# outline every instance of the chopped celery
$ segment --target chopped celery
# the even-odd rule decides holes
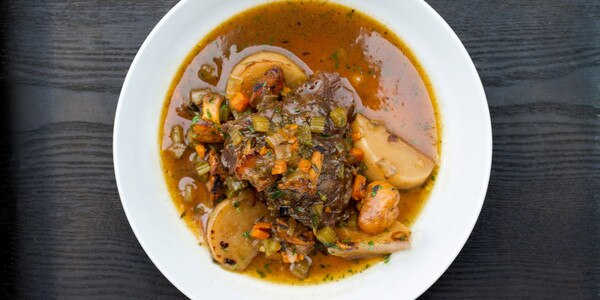
[[[302,144],[307,145],[312,145],[312,138],[311,131],[311,127],[307,125],[300,125],[298,129],[298,139]]]
[[[276,159],[280,159],[286,161],[288,161],[292,156],[292,154],[291,145],[287,144],[283,144],[276,147],[275,150]]]
[[[266,117],[258,115],[254,115],[252,118],[252,126],[256,132],[268,132],[269,130],[269,121]]]
[[[341,107],[337,107],[330,112],[329,116],[332,121],[336,127],[342,127],[346,125],[347,123],[347,110]]]
[[[201,176],[208,173],[210,170],[210,166],[208,162],[204,161],[201,161],[196,164],[196,170],[199,176]]]
[[[326,226],[316,231],[315,235],[316,235],[317,239],[327,247],[332,247],[330,246],[334,245],[337,240],[337,235],[334,230],[330,227]]]
[[[184,134],[183,129],[181,125],[174,125],[171,130],[170,137],[174,144],[175,143],[180,143],[184,144],[185,143],[184,138]]]
[[[267,239],[263,241],[263,243],[265,250],[265,256],[268,257],[275,254],[280,250],[281,250],[281,245],[279,242],[275,241],[272,239]]]
[[[243,138],[242,134],[236,129],[231,129],[233,130],[229,131],[229,135],[234,146],[236,146],[242,142]]]
[[[325,126],[325,118],[321,116],[314,116],[316,117],[312,117],[310,121],[310,128],[312,132],[320,133],[324,132]]]
[[[308,275],[310,266],[309,262],[305,259],[300,261],[299,261],[294,264],[293,267],[290,267],[290,270],[293,275],[300,279],[305,279]]]
[[[224,122],[228,121],[230,114],[231,111],[230,110],[228,105],[224,103],[223,103],[220,108],[219,114],[221,123],[222,122]]]
[[[226,97],[231,100],[235,95],[236,94],[241,91],[241,90],[243,79],[242,77],[234,75],[230,75],[229,78],[226,91],[227,91]]]
[[[321,221],[322,217],[323,204],[322,203],[318,203],[318,204],[313,205],[311,209],[312,215],[312,221],[311,219],[312,224],[311,224],[315,229]]]
[[[271,134],[266,137],[266,141],[269,146],[274,149],[282,143],[284,142],[284,140],[282,136],[278,133],[273,133],[275,134]]]

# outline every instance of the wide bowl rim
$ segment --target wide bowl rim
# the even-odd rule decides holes
[[[150,259],[161,272],[177,289],[190,298],[194,296],[187,287],[180,283],[155,254],[152,248],[147,245],[140,228],[136,224],[135,219],[126,199],[123,195],[123,180],[120,175],[122,161],[119,155],[120,139],[120,130],[123,117],[123,109],[126,91],[131,88],[132,75],[138,68],[142,56],[150,45],[159,30],[185,7],[187,3],[194,0],[182,0],[170,9],[152,30],[140,47],[128,71],[122,87],[117,106],[113,134],[113,157],[116,183],[123,208],[129,223],[138,241]],[[426,10],[443,26],[444,30],[459,48],[463,57],[468,63],[465,67],[471,70],[467,70],[476,76],[476,93],[485,105],[482,116],[485,120],[487,140],[482,142],[484,145],[486,162],[483,171],[485,184],[480,185],[477,195],[480,200],[474,208],[475,213],[470,216],[468,230],[463,233],[461,241],[456,243],[457,248],[453,250],[452,258],[447,261],[437,274],[431,276],[429,282],[422,284],[420,289],[413,291],[410,296],[418,297],[436,282],[456,258],[466,243],[472,232],[481,212],[487,191],[491,174],[493,143],[491,121],[486,95],[478,73],[473,62],[466,49],[456,34],[437,12],[427,3],[422,0],[412,0]],[[260,2],[270,2],[268,0]],[[334,1],[343,3],[344,1]]]

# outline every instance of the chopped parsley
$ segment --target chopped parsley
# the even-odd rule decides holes
[[[331,57],[333,60],[335,64],[334,67],[336,69],[340,68],[339,67],[339,54],[337,50],[336,51],[332,53]]]
[[[240,202],[238,201],[234,201],[233,203],[233,207],[236,208],[236,212],[239,213],[243,212],[242,211],[241,207],[240,206]]]
[[[261,270],[257,270],[258,275],[259,273],[260,278],[265,278],[266,276],[266,274]]]
[[[250,238],[250,232],[248,231],[245,232],[241,235],[245,238]]]
[[[275,189],[268,195],[272,198],[276,199],[280,198],[283,194],[283,192],[282,191],[278,189]]]
[[[192,118],[192,124],[193,124],[197,123],[200,119],[200,116],[196,115]]]
[[[391,254],[388,254],[384,255],[384,263],[387,263],[385,264],[389,263],[391,256]]]
[[[375,185],[372,190],[371,195],[371,197],[375,197],[377,192],[381,187],[380,185]]]

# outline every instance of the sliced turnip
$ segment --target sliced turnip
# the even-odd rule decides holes
[[[338,229],[337,233],[340,238],[341,242],[336,246],[328,248],[328,252],[332,255],[341,257],[345,259],[354,259],[378,256],[404,250],[410,247],[410,239],[411,233],[409,228],[398,222],[395,222],[383,232],[376,235],[370,235],[361,231],[344,228]]]
[[[363,151],[364,155],[363,161],[366,167],[365,175],[371,181],[383,180],[387,181],[399,189],[408,189],[421,185],[429,176],[432,170],[435,165],[433,161],[400,139],[390,134],[383,125],[369,120],[358,113],[355,120],[352,124],[352,131],[357,134],[360,138],[354,142],[355,146]]]
[[[294,88],[307,80],[308,78],[304,71],[290,59],[283,55],[275,52],[263,51],[251,55],[245,58],[236,65],[232,70],[226,88],[226,97],[232,99],[238,92],[247,93],[249,97],[252,92],[253,85],[271,68],[275,66],[279,67],[283,70],[287,87]]]
[[[247,233],[251,230],[256,220],[260,217],[268,214],[267,210],[264,204],[255,200],[252,192],[242,192],[240,196],[224,200],[215,207],[209,216],[206,233],[208,246],[215,260],[223,265],[223,267],[236,270],[244,270],[256,256],[258,253],[258,247],[253,244],[253,239],[249,237]]]

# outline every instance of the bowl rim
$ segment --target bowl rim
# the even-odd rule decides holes
[[[128,204],[123,195],[122,179],[120,175],[120,169],[121,159],[118,154],[120,130],[123,117],[123,107],[125,99],[125,91],[131,88],[132,75],[140,63],[140,54],[145,52],[150,46],[151,42],[163,26],[190,2],[195,0],[181,0],[170,9],[153,28],[144,41],[137,52],[126,75],[119,97],[115,115],[115,119],[113,131],[113,157],[115,177],[120,199],[127,219],[138,241],[150,259],[166,278],[181,292],[190,299],[194,297],[186,287],[179,283],[155,255],[155,254],[142,238],[141,229],[138,228]],[[461,55],[468,63],[465,67],[476,76],[476,92],[485,104],[483,109],[485,113],[481,115],[485,120],[486,128],[484,128],[488,140],[480,142],[484,145],[486,163],[483,170],[485,184],[480,185],[477,195],[480,200],[475,208],[476,212],[469,221],[468,231],[464,232],[461,241],[457,243],[450,260],[447,261],[443,268],[439,268],[440,271],[430,277],[430,281],[422,285],[422,288],[413,293],[414,298],[418,297],[431,287],[446,271],[461,251],[469,238],[480,215],[485,199],[491,174],[493,147],[493,138],[489,106],[481,80],[474,64],[465,47],[456,34],[440,15],[427,3],[423,0],[410,0],[424,9],[442,25],[444,31],[458,47]],[[265,0],[251,6],[267,3],[273,0]],[[336,2],[346,5],[344,1],[334,0]]]

